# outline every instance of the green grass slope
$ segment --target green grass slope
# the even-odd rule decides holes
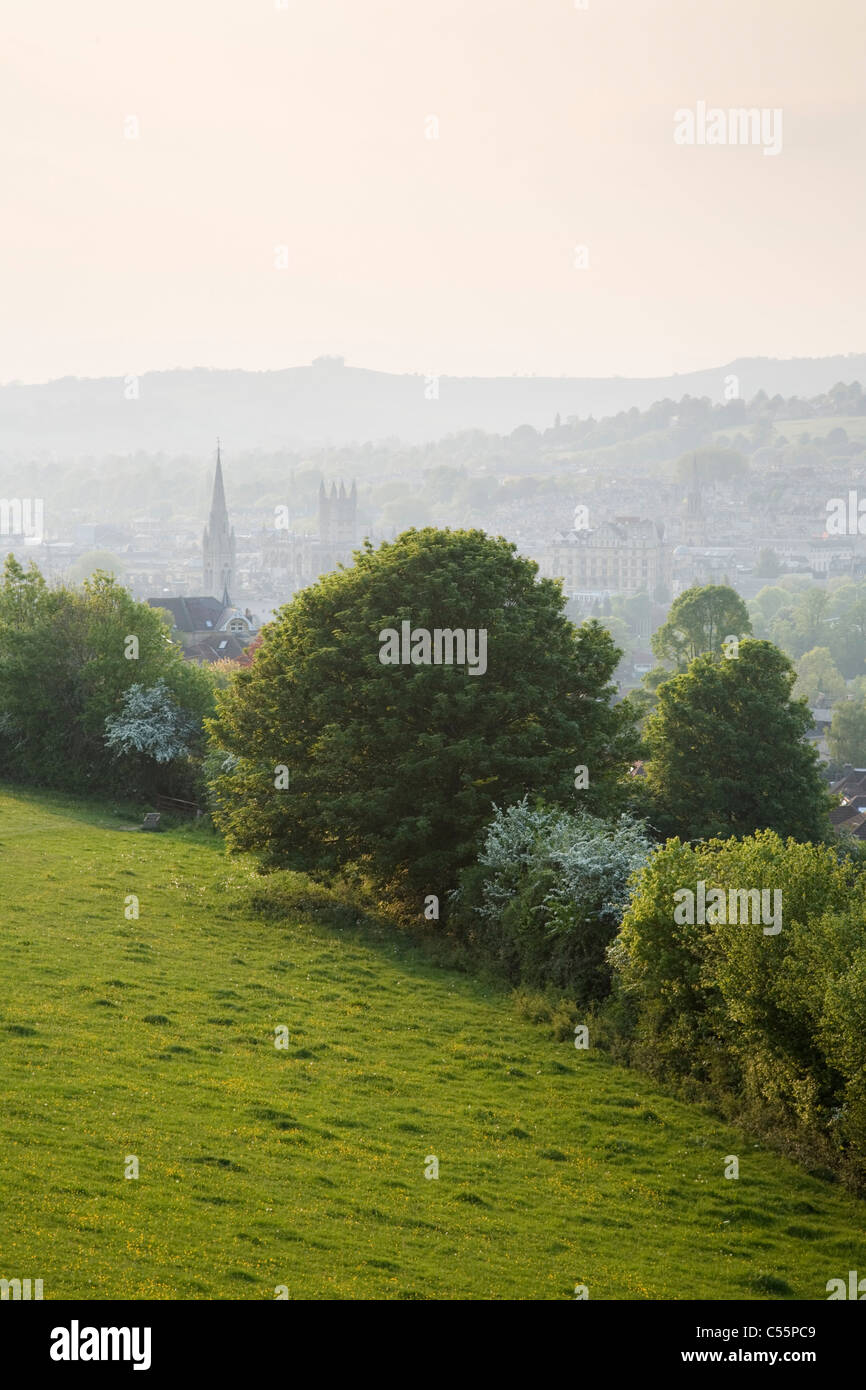
[[[826,1298],[826,1280],[866,1266],[864,1206],[695,1108],[667,1098],[648,1081],[593,1052],[555,1043],[477,981],[435,968],[406,944],[378,943],[309,922],[263,920],[248,912],[249,866],[228,863],[215,840],[187,834],[140,835],[124,832],[113,818],[57,797],[0,793],[0,1088],[0,1277],[42,1278],[47,1298],[271,1298],[282,1284],[293,1298],[571,1298],[580,1282],[594,1299]],[[127,921],[123,908],[130,893],[140,897],[140,919]],[[739,1181],[722,1176],[728,1154],[740,1155]],[[139,1159],[139,1179],[124,1178],[127,1155]],[[279,1024],[289,1028],[289,1050],[273,1045]],[[424,1178],[428,1155],[439,1159],[439,1180]]]

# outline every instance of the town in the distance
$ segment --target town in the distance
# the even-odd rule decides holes
[[[351,559],[365,538],[375,545],[412,526],[474,527],[505,536],[538,565],[540,575],[560,580],[574,621],[595,616],[610,628],[624,655],[615,676],[620,697],[639,686],[655,664],[650,642],[676,597],[692,585],[730,584],[749,605],[755,636],[768,637],[790,655],[814,715],[813,740],[826,763],[832,710],[842,701],[863,698],[866,635],[866,397],[859,382],[841,382],[818,395],[785,397],[760,391],[744,400],[727,376],[718,397],[667,399],[597,420],[558,412],[548,426],[521,425],[506,434],[468,428],[425,443],[400,442],[265,450],[203,442],[200,455],[134,454],[121,458],[69,458],[61,469],[34,450],[28,463],[10,453],[0,462],[3,550],[35,562],[49,581],[76,582],[99,567],[114,574],[138,598],[167,611],[187,659],[200,663],[239,662],[265,622],[298,591]],[[11,494],[39,496],[45,519],[39,530]]]

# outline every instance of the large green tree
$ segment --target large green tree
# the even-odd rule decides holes
[[[657,707],[646,722],[645,734],[650,753],[648,786],[656,804],[659,830],[687,839],[750,834],[765,827],[801,840],[821,839],[827,832],[827,797],[817,766],[817,753],[803,741],[812,721],[805,701],[791,698],[795,674],[787,657],[770,643],[747,638],[739,646],[739,658],[730,660],[708,653],[695,659],[686,672],[674,676],[659,687]]]
[[[111,577],[98,572],[78,589],[48,586],[35,564],[26,569],[10,555],[0,576],[0,775],[16,780],[58,787],[111,789],[122,794],[145,790],[152,767],[140,758],[121,759],[105,745],[106,719],[121,713],[126,692],[134,685],[149,689],[162,679],[180,707],[199,723],[212,704],[212,686],[205,672],[183,660],[181,650],[171,644],[166,623],[157,611],[137,601]]]
[[[479,532],[423,529],[374,548],[367,542],[352,567],[326,576],[296,596],[268,627],[251,667],[239,673],[230,690],[219,694],[213,739],[229,756],[214,788],[217,819],[233,846],[259,851],[267,864],[324,873],[352,863],[380,884],[441,897],[454,885],[457,869],[475,857],[479,832],[490,819],[493,804],[506,806],[534,793],[561,805],[608,808],[617,800],[617,780],[637,749],[631,710],[613,705],[610,680],[620,655],[608,633],[592,621],[576,630],[564,615],[560,585],[537,577],[537,565],[518,556],[512,543]],[[406,621],[415,630],[470,629],[488,633],[485,673],[454,664],[382,664],[383,634]],[[575,767],[588,768],[589,786],[575,792]]]
[[[794,586],[792,576],[785,580],[785,587],[779,586],[762,589],[750,605],[757,635],[767,637],[796,661],[814,648],[828,648],[842,676],[847,679],[857,678],[866,663],[866,582],[855,582],[849,578],[824,585],[809,583]]]
[[[866,581],[857,583],[845,582],[832,592],[831,601],[830,646],[842,675],[849,679],[859,676],[866,666]]]
[[[797,675],[796,694],[814,705],[821,695],[832,703],[844,698],[846,694],[846,684],[834,661],[829,649],[825,647],[817,647],[805,653],[796,665]]]
[[[707,652],[719,652],[726,637],[733,636],[739,638],[751,633],[752,629],[747,607],[736,591],[726,585],[695,586],[684,591],[674,600],[666,620],[652,636],[651,643],[654,655],[681,671],[696,657]]]
[[[838,762],[844,764],[849,763],[857,767],[866,767],[866,700],[845,700],[835,708],[828,736],[828,742],[832,756]]]

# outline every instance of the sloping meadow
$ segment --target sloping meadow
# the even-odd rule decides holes
[[[826,1281],[866,1267],[865,1206],[693,1107],[669,1098],[647,1077],[617,1067],[598,1051],[556,1043],[516,1014],[509,998],[476,980],[438,968],[395,934],[374,937],[346,915],[264,912],[252,906],[291,881],[256,879],[244,860],[227,861],[217,837],[180,831],[154,835],[123,834],[115,817],[59,798],[17,793],[0,796],[3,1104],[0,1108],[0,1277],[42,1279],[45,1298],[482,1298],[589,1299],[827,1298]],[[739,1157],[739,1179],[724,1178],[731,1154]]]

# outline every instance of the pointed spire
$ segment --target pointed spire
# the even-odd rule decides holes
[[[221,443],[218,437],[210,514],[203,535],[203,576],[205,591],[214,594],[219,592],[218,585],[221,579],[226,590],[229,582],[233,581],[236,559],[236,544],[234,531],[230,524],[226,501],[221,459]]]
[[[217,438],[217,454],[210,514],[212,532],[214,528],[214,522],[221,523],[224,517],[227,522],[227,510],[221,462],[220,442]]]
[[[223,610],[227,609],[231,607],[231,600],[228,591],[228,575],[226,571],[224,575],[224,587],[222,600]]]

